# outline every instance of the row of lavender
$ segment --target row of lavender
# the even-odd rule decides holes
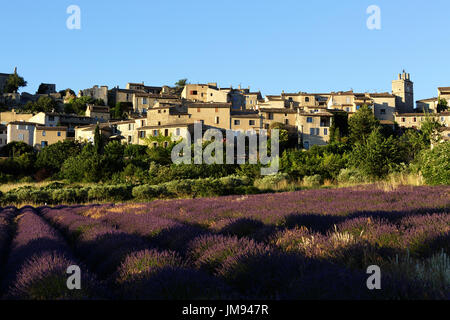
[[[162,250],[174,250],[188,266],[207,272],[223,281],[239,294],[250,297],[344,297],[345,287],[340,280],[345,273],[347,278],[359,280],[347,282],[352,284],[350,292],[359,297],[367,296],[367,289],[361,288],[361,276],[367,265],[376,264],[388,271],[390,289],[385,289],[382,294],[383,298],[410,297],[446,297],[448,293],[448,256],[442,255],[440,260],[433,257],[442,249],[449,254],[449,241],[448,188],[421,188],[416,190],[407,189],[389,193],[367,190],[360,192],[349,190],[345,193],[347,201],[347,211],[343,211],[342,205],[337,213],[326,211],[331,205],[322,205],[324,212],[317,211],[314,215],[303,213],[304,207],[298,207],[296,218],[291,220],[288,227],[284,218],[283,223],[264,223],[266,214],[252,219],[230,218],[230,210],[221,211],[221,202],[240,201],[239,210],[248,210],[247,206],[255,204],[255,199],[235,197],[197,200],[196,206],[204,209],[193,212],[190,200],[159,202],[142,205],[113,205],[70,208],[65,208],[54,213],[60,222],[63,216],[73,216],[89,225],[104,224],[137,236],[145,242]],[[300,196],[310,196],[307,191],[303,193],[284,194],[277,199],[272,195],[256,201],[260,205],[276,209],[273,202],[306,202]],[[318,278],[337,285],[338,290],[316,283],[315,288],[321,288],[320,293],[304,289],[313,287],[301,282],[308,278],[313,280],[315,274],[321,274]],[[155,264],[153,260],[139,255],[133,257],[136,265],[145,266]],[[402,264],[403,257],[410,254],[414,257],[434,261],[433,265],[418,264],[421,260],[410,260]],[[413,279],[410,270],[420,266],[423,270],[421,279]],[[372,212],[363,206],[368,203],[384,206],[382,210]],[[344,202],[339,197],[327,202],[316,195],[322,203],[336,203],[337,207]],[[309,270],[304,263],[316,266],[303,274],[308,276],[302,278],[299,274],[300,270]],[[216,202],[217,213],[205,213],[205,209],[211,209]],[[360,203],[364,210],[359,212],[355,210],[355,203]],[[179,207],[175,212],[169,211],[175,201]],[[433,214],[425,214],[432,206],[437,212]],[[271,282],[279,283],[276,287],[266,287]],[[325,270],[333,280],[320,273]],[[251,240],[245,236],[250,236],[260,241]],[[290,264],[293,272],[286,270]],[[162,210],[164,203],[169,210]],[[198,202],[210,204],[204,207]],[[136,273],[146,272],[138,268]],[[427,274],[427,268],[435,272]],[[286,282],[281,281],[278,276],[285,278]],[[292,287],[303,290],[292,291]],[[336,223],[330,230],[326,228]],[[322,218],[326,222],[320,224]],[[305,225],[314,227],[308,229]],[[267,266],[269,270],[260,267]]]
[[[449,246],[449,187],[405,189],[387,193],[371,189],[361,190],[348,189],[321,191],[307,191],[274,195],[189,200],[159,201],[147,204],[59,207],[38,209],[41,218],[30,208],[23,209],[17,220],[17,234],[12,246],[8,262],[8,297],[34,298],[190,299],[251,298],[287,299],[360,298],[449,298],[448,260]],[[380,265],[383,271],[383,291],[369,291],[366,286],[365,268],[371,264]],[[83,291],[67,291],[65,269],[70,263],[82,266]],[[2,229],[0,223],[0,250]]]
[[[83,274],[82,281],[87,284],[80,290],[69,290],[67,286],[67,267],[74,265],[81,265],[79,261],[74,257],[68,245],[57,231],[46,223],[32,207],[24,207],[20,211],[10,208],[2,211],[1,215],[7,217],[7,224],[2,224],[11,234],[11,229],[15,229],[15,235],[8,249],[8,254],[5,260],[5,267],[2,271],[1,287],[4,298],[11,299],[72,299],[93,298],[101,296],[99,283],[87,269]]]

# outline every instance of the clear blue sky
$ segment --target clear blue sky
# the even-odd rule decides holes
[[[171,85],[180,78],[188,78],[190,82],[218,82],[220,86],[251,86],[252,90],[261,90],[264,95],[298,91],[321,92],[353,89],[357,91],[391,91],[391,81],[403,68],[410,73],[415,85],[415,100],[436,96],[438,86],[450,86],[450,19],[450,0],[401,0],[285,1],[240,0],[218,1],[207,0],[177,1],[130,0],[125,1],[89,0],[33,0],[2,1],[0,13],[0,72],[12,72],[15,65],[30,85],[22,91],[35,92],[40,82],[57,83],[57,91],[69,87],[77,91],[97,84],[124,87],[127,82],[144,82],[149,85]],[[76,3],[81,9],[81,30],[66,29],[67,7]],[[367,7],[374,4],[381,8],[381,30],[370,30],[366,27]]]

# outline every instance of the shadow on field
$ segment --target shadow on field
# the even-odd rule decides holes
[[[292,228],[303,226],[314,232],[325,233],[330,230],[336,225],[348,220],[361,217],[375,219],[382,219],[394,224],[403,218],[409,216],[421,215],[428,214],[449,213],[450,209],[446,208],[425,208],[421,209],[404,211],[359,211],[343,216],[335,215],[313,214],[301,213],[303,214],[292,214],[285,217],[283,227]]]

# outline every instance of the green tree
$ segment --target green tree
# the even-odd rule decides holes
[[[377,128],[371,132],[365,142],[357,142],[349,156],[349,162],[352,167],[357,168],[370,177],[375,178],[381,178],[385,176],[393,165],[400,163],[402,159],[398,144],[395,138],[392,136],[386,139],[381,132],[379,128]]]
[[[42,96],[35,102],[30,102],[32,101],[27,102],[22,110],[33,113],[44,112],[52,112],[52,111],[57,109],[58,108],[58,104],[55,100],[48,96]]]
[[[61,141],[43,148],[37,155],[36,166],[39,169],[45,169],[49,170],[53,174],[59,172],[65,160],[72,156],[78,155],[81,151],[81,146],[79,143],[72,141]]]
[[[424,142],[427,146],[430,146],[432,142],[437,142],[439,139],[439,130],[442,126],[436,118],[428,114],[425,116],[425,120],[421,123],[420,131],[422,135],[422,138]]]
[[[132,103],[128,102],[117,102],[115,106],[110,110],[111,116],[114,119],[118,119],[118,120],[127,118],[126,117],[126,115],[132,108]]]
[[[184,87],[187,83],[188,79],[184,78],[186,79],[181,79],[176,82],[175,85],[178,88],[184,88]]]
[[[94,134],[94,152],[97,154],[101,154],[103,151],[103,136],[101,135],[99,126],[97,123]]]
[[[23,142],[15,141],[9,143],[2,148],[0,150],[0,155],[3,157],[17,157],[24,154],[34,154],[34,150],[33,147]]]
[[[342,137],[348,136],[349,129],[348,118],[348,113],[344,111],[333,111],[333,116],[332,123],[330,129],[330,142],[340,142]]]
[[[27,86],[27,82],[25,81],[23,77],[22,77],[17,74],[17,70],[15,70],[14,73],[9,76],[6,82],[4,89],[5,93],[16,93],[20,87],[24,87]]]
[[[349,125],[350,135],[350,141],[353,143],[365,143],[369,136],[379,125],[379,121],[375,117],[371,109],[367,105],[363,105],[348,121]]]
[[[425,180],[426,184],[437,185],[441,184],[444,185],[450,185],[450,142],[444,142],[439,144],[432,149],[424,150],[421,154],[419,158],[419,167]]]
[[[440,98],[438,99],[437,112],[439,113],[445,111],[449,110],[448,109],[448,103],[446,99],[442,99]]]

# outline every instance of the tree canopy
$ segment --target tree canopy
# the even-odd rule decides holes
[[[27,86],[27,82],[25,81],[23,77],[22,77],[17,74],[17,70],[15,70],[14,73],[9,76],[6,82],[4,89],[5,93],[15,93],[20,89],[18,88],[23,87]]]
[[[363,105],[348,121],[349,125],[350,135],[350,141],[353,143],[363,143],[367,140],[369,136],[379,125],[379,121],[375,117],[371,108],[370,109],[367,105]]]

